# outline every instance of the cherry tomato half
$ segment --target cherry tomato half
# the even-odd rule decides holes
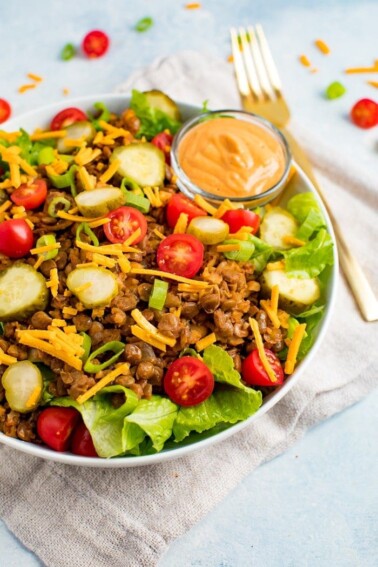
[[[145,216],[138,210],[132,207],[123,206],[110,212],[107,216],[111,221],[104,225],[104,231],[108,240],[113,243],[122,243],[134,232],[140,227],[141,232],[140,236],[131,244],[137,244],[145,237],[147,230],[147,222]]]
[[[23,206],[27,210],[38,208],[46,200],[47,194],[47,182],[43,179],[37,179],[32,182],[28,184],[23,184],[12,192],[10,199],[18,206]]]
[[[82,43],[82,47],[83,51],[87,57],[92,58],[98,58],[103,56],[107,51],[109,47],[110,41],[108,36],[103,32],[99,30],[93,30],[87,34],[84,38]]]
[[[366,129],[376,126],[378,123],[378,104],[374,101],[370,99],[365,98],[358,101],[352,108],[350,113],[352,122],[357,126],[361,128]]]
[[[260,223],[260,216],[257,214],[249,210],[239,209],[229,210],[222,216],[222,220],[228,224],[230,229],[230,233],[235,233],[239,231],[242,227],[252,227],[252,234],[254,234],[258,231]]]
[[[91,435],[84,422],[81,422],[75,429],[72,436],[71,450],[74,454],[83,456],[88,457],[99,457],[94,446]]]
[[[63,129],[75,122],[82,121],[87,121],[87,116],[83,111],[78,108],[70,107],[63,110],[56,114],[56,116],[52,119],[50,127],[51,130],[58,130]]]
[[[10,117],[11,113],[11,107],[9,103],[4,99],[0,99],[0,124],[4,122]]]
[[[160,242],[157,252],[157,262],[160,270],[189,278],[194,277],[202,267],[204,254],[204,246],[198,239],[191,235],[185,234],[172,234]]]
[[[275,383],[271,381],[263,366],[257,349],[254,349],[245,359],[242,365],[242,377],[248,384],[256,386],[276,386],[282,384],[284,377],[284,372],[277,356],[269,349],[264,349],[268,360],[276,376],[277,380]]]
[[[207,213],[199,207],[190,199],[184,195],[180,193],[175,193],[171,198],[167,205],[166,210],[166,214],[167,222],[170,228],[174,228],[181,213],[184,213],[188,215],[188,222],[190,222],[193,218],[201,216],[207,216]]]
[[[184,406],[191,406],[196,405],[204,401],[212,394],[214,387],[214,378],[208,367],[200,360],[196,358],[188,356],[184,356],[174,361],[169,367],[164,378],[164,389],[169,398],[176,404]]]
[[[23,257],[29,252],[33,245],[33,233],[31,229],[24,219],[13,219],[2,222],[0,225],[0,253],[15,259]]]
[[[163,131],[156,135],[151,141],[152,145],[153,144],[163,152],[165,156],[165,160],[167,164],[170,164],[170,151],[173,139],[173,135],[169,133]]]
[[[59,452],[68,450],[70,443],[73,431],[80,419],[80,415],[78,411],[72,408],[60,407],[50,407],[42,411],[37,420],[37,431],[39,436],[46,445],[52,449]]]

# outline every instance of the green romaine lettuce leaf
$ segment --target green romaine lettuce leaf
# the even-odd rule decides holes
[[[155,108],[151,108],[145,95],[141,92],[136,90],[132,90],[132,95],[130,105],[141,122],[141,126],[137,133],[137,137],[145,136],[149,141],[157,134],[168,128],[172,134],[176,133],[181,125],[181,123],[171,118],[166,114],[160,110]]]
[[[318,276],[324,269],[328,265],[332,265],[334,260],[333,249],[333,242],[331,236],[327,233],[325,229],[321,229],[313,240],[301,247],[282,252],[285,258],[285,271],[294,277],[303,278],[312,278]]]
[[[137,407],[138,401],[137,395],[132,391],[124,387],[115,385],[107,387],[102,390],[95,396],[82,404],[79,404],[74,400],[68,397],[58,398],[52,401],[51,405],[66,407],[73,407],[81,413],[84,422],[90,433],[97,452],[100,457],[108,458],[116,456],[125,452],[122,435],[124,423],[124,418],[132,412]],[[111,404],[111,395],[116,393],[125,394],[125,401],[120,407],[116,408]]]
[[[261,272],[265,269],[266,265],[274,252],[274,249],[259,238],[253,235],[248,236],[249,241],[253,243],[255,247],[254,251],[250,258],[250,260],[254,266],[256,272]]]
[[[125,450],[135,449],[147,436],[151,439],[153,448],[158,452],[163,448],[165,441],[171,437],[173,425],[177,415],[178,407],[167,398],[156,396],[152,396],[150,400],[142,399],[132,413],[125,417],[123,431],[122,433]]]
[[[216,382],[226,384],[241,389],[250,391],[250,389],[242,383],[240,374],[234,367],[234,363],[232,357],[223,349],[216,345],[212,345],[203,350],[203,361],[212,373]]]
[[[296,235],[298,239],[309,240],[314,233],[326,226],[325,220],[314,195],[310,193],[301,193],[294,196],[290,199],[287,205],[287,209],[296,219],[300,224],[297,234]]]

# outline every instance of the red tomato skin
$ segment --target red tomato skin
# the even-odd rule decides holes
[[[88,457],[98,457],[91,435],[89,431],[82,421],[75,429],[72,436],[71,448],[72,454]]]
[[[283,383],[284,376],[284,372],[277,356],[270,350],[265,348],[265,352],[270,363],[277,377],[277,382],[272,382],[262,365],[259,355],[258,350],[254,349],[244,360],[242,366],[242,377],[245,382],[252,386],[271,387],[277,386]]]
[[[183,234],[172,234],[160,242],[157,252],[157,262],[160,270],[178,275],[183,277],[190,278],[194,277],[199,271],[203,264],[204,250],[204,246],[198,239],[191,235]]]
[[[50,125],[50,129],[54,131],[62,129],[76,122],[81,121],[85,121],[88,119],[86,114],[78,108],[74,107],[69,107],[57,113],[52,120]]]
[[[104,232],[108,240],[113,243],[123,243],[138,227],[141,229],[141,233],[132,244],[136,244],[142,241],[147,232],[147,222],[144,214],[132,207],[123,206],[108,213],[107,217],[112,221],[104,225]],[[124,231],[118,235],[116,233],[116,223],[123,220],[121,218],[125,219],[125,223],[128,223],[129,230]]]
[[[47,182],[43,179],[38,179],[29,184],[23,184],[12,192],[10,199],[18,206],[23,206],[27,210],[31,210],[39,207],[43,203],[45,202],[47,195]]]
[[[378,104],[374,101],[370,99],[365,98],[358,101],[355,104],[352,108],[350,113],[352,122],[357,126],[363,129],[368,129],[373,127],[378,124]]]
[[[240,209],[233,210],[229,210],[222,216],[222,220],[228,224],[230,229],[230,233],[236,233],[243,227],[253,227],[252,234],[256,234],[259,228],[260,224],[260,216],[252,211],[248,210]]]
[[[33,245],[34,240],[33,233],[31,229],[24,219],[12,219],[0,223],[0,253],[14,259],[21,258],[27,254],[28,254]]]
[[[85,55],[89,58],[98,58],[103,56],[108,51],[110,43],[109,37],[103,32],[99,30],[91,30],[84,38],[82,44],[82,49]]]
[[[39,436],[46,445],[57,452],[62,452],[69,449],[72,434],[76,426],[80,419],[80,415],[78,411],[72,408],[60,407],[51,407],[43,410],[40,414],[37,421],[37,431]]]
[[[188,356],[184,356],[171,363],[164,377],[164,389],[169,398],[176,404],[187,407],[197,405],[205,400],[212,394],[214,387],[214,378],[208,367],[200,360],[196,358]]]
[[[173,135],[169,133],[163,131],[156,135],[151,141],[152,145],[153,144],[163,152],[165,156],[165,161],[169,166],[171,162],[170,157],[170,152],[173,139]]]
[[[0,99],[0,124],[6,121],[11,115],[12,110],[10,104],[4,99]]]
[[[207,213],[199,207],[190,199],[184,195],[180,193],[175,193],[171,198],[168,203],[166,209],[166,216],[167,222],[170,228],[174,228],[181,213],[184,213],[188,215],[188,224],[194,218],[201,216],[207,216]]]

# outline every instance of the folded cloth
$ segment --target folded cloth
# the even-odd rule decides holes
[[[152,566],[174,538],[181,535],[197,522],[246,475],[259,465],[282,452],[302,436],[309,427],[355,402],[372,390],[378,384],[377,324],[363,322],[343,279],[339,288],[336,308],[328,333],[311,366],[287,395],[270,411],[244,430],[218,445],[168,463],[133,469],[100,470],[71,467],[46,462],[1,446],[0,495],[0,513],[11,530],[50,567],[103,567]],[[157,61],[149,68],[133,75],[119,90],[160,88],[178,100],[200,104],[208,98],[212,107],[239,107],[238,95],[230,74],[230,66],[216,59],[205,58],[199,53],[185,53]],[[316,164],[318,176],[329,196],[333,208],[371,281],[378,281],[378,265],[375,244],[377,217],[373,205],[377,203],[377,195],[369,177],[348,176],[348,169],[340,162],[332,164],[328,151],[317,148],[316,155],[312,154]],[[304,133],[301,138],[311,151],[310,139]],[[216,475],[208,475],[209,470],[217,471]]]

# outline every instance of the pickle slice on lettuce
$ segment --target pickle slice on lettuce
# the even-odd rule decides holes
[[[114,187],[105,187],[88,191],[84,191],[80,193],[75,197],[75,201],[80,212],[83,216],[92,218],[96,217],[103,216],[125,204],[125,196],[121,189]]]
[[[294,217],[287,211],[279,207],[274,207],[265,214],[260,227],[260,236],[262,240],[277,250],[284,250],[293,247],[285,241],[285,236],[290,236],[295,237],[298,229],[298,224]]]
[[[145,95],[149,105],[152,108],[157,109],[163,112],[173,120],[180,121],[181,119],[180,111],[176,103],[166,94],[159,90],[153,89],[154,90],[144,91],[143,95]]]
[[[110,161],[118,160],[120,162],[117,171],[120,176],[130,178],[142,187],[151,186],[159,186],[163,184],[165,176],[165,158],[163,152],[154,145],[148,142],[142,142],[138,143],[133,143],[127,146],[120,146],[113,151]]]
[[[14,265],[0,273],[0,321],[14,321],[26,319],[37,311],[46,309],[49,294],[45,278],[30,265],[22,263],[15,263]]]
[[[278,285],[279,291],[279,306],[293,314],[299,314],[317,301],[320,297],[320,286],[317,278],[303,278],[289,277],[283,270],[272,270],[274,271],[265,270],[262,275],[261,282],[263,294],[268,297],[271,295],[271,291],[274,285]]]

